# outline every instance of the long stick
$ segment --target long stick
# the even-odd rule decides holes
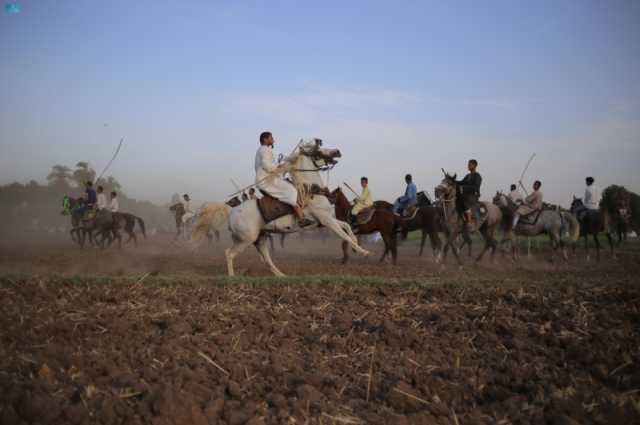
[[[348,183],[344,182],[342,183],[352,192],[357,196],[360,196]]]
[[[104,174],[108,169],[111,165],[119,153],[120,150],[124,140],[122,137],[113,156],[106,166],[105,167],[99,176],[96,180],[96,182],[102,178]]]
[[[526,164],[524,169],[523,170],[523,171],[519,180],[519,183],[521,187],[524,191],[527,196],[528,196],[528,193],[526,189],[523,184],[522,180],[524,179],[525,174],[536,155],[536,153],[533,153]]]

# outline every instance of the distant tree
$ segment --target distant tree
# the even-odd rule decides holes
[[[89,163],[85,161],[81,161],[76,164],[76,170],[73,171],[72,178],[78,187],[84,187],[85,183],[89,181],[94,181],[96,176],[96,171],[89,167]]]
[[[109,193],[112,191],[116,191],[114,192],[121,193],[122,191],[122,187],[120,183],[112,176],[108,176],[105,180],[105,178],[101,178],[96,182],[96,186],[100,185],[104,187],[105,192]]]
[[[69,188],[69,182],[72,178],[72,171],[69,167],[62,165],[54,165],[51,172],[47,175],[48,185],[56,188],[65,189]]]

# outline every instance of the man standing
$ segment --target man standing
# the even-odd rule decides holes
[[[522,203],[523,199],[522,195],[518,189],[517,191],[517,185],[515,184],[511,184],[510,188],[510,192],[508,196],[514,204]]]
[[[598,187],[594,185],[594,177],[586,177],[586,186],[584,198],[584,204],[588,209],[593,210],[598,210],[601,199],[600,191]]]
[[[361,182],[362,190],[361,195],[354,200],[354,205],[352,209],[352,215],[355,216],[360,212],[365,209],[373,206],[373,198],[370,191],[368,187],[368,177],[362,177]]]
[[[536,180],[533,185],[533,192],[526,197],[523,204],[518,207],[514,216],[513,225],[513,229],[515,229],[521,216],[524,216],[541,210],[543,206],[543,194],[540,190],[541,184],[540,180]]]
[[[457,197],[459,210],[464,211],[464,218],[465,222],[470,223],[472,219],[471,209],[478,203],[480,196],[480,189],[482,182],[482,176],[476,171],[478,164],[477,160],[472,159],[468,161],[468,169],[469,173],[460,181],[459,180],[458,185],[461,196]]]
[[[284,163],[279,165],[274,160],[273,152],[274,138],[270,132],[262,132],[259,137],[260,145],[256,154],[255,161],[256,183],[259,189],[273,197],[293,207],[299,226],[303,227],[312,223],[311,221],[305,219],[303,210],[298,202],[298,192],[294,185],[284,180],[282,176],[286,171],[287,164]]]
[[[113,190],[110,195],[111,200],[110,201],[109,210],[113,213],[118,212],[119,210],[119,202],[117,198],[117,193]]]
[[[412,181],[412,175],[408,173],[405,177],[405,181],[407,185],[405,190],[405,194],[397,199],[394,205],[394,213],[398,215],[403,215],[406,210],[410,207],[416,205],[417,201],[417,189],[415,185]]]

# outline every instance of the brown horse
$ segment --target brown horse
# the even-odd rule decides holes
[[[401,232],[402,240],[406,240],[409,232],[421,230],[421,240],[419,256],[422,256],[427,236],[429,237],[431,246],[435,257],[442,249],[442,243],[438,233],[444,231],[442,223],[442,209],[430,204],[419,204],[415,216],[408,218],[401,218]],[[393,210],[393,204],[383,201],[375,201],[374,207],[392,212]]]
[[[597,256],[597,260],[600,261],[600,250],[601,246],[598,237],[598,233],[605,232],[610,248],[611,255],[615,259],[615,253],[612,235],[610,229],[609,216],[606,210],[601,209],[597,210],[589,210],[584,204],[581,199],[574,196],[572,202],[570,211],[577,219],[580,225],[580,236],[584,237],[587,260],[589,260],[588,236],[592,235],[596,248]],[[575,244],[574,249],[575,252]]]
[[[491,257],[493,261],[498,244],[495,238],[495,233],[502,221],[502,213],[498,207],[492,204],[480,202],[480,207],[482,207],[487,211],[479,219],[471,223],[465,223],[462,215],[458,210],[456,206],[458,193],[459,193],[456,175],[451,176],[445,173],[445,177],[435,190],[435,195],[442,204],[444,229],[447,240],[444,250],[442,261],[446,260],[448,249],[451,248],[459,264],[463,265],[459,256],[459,249],[454,243],[461,234],[468,233],[479,230],[485,241],[485,246],[479,255],[476,259],[476,263],[482,259],[487,250],[491,249]],[[437,258],[438,263],[441,258]]]
[[[376,204],[374,204],[375,210],[371,218],[366,224],[355,225],[354,232],[357,235],[365,235],[380,232],[385,245],[385,250],[379,261],[383,261],[389,251],[391,253],[394,266],[397,260],[397,231],[399,228],[401,219],[392,212],[382,208],[376,208]],[[330,200],[334,201],[336,218],[341,221],[349,222],[352,207],[348,200],[340,188],[336,188],[328,197]],[[348,243],[344,241],[342,245],[343,251],[343,265],[348,261]]]
[[[121,248],[122,242],[122,237],[119,230],[123,230],[129,236],[125,243],[129,243],[132,239],[137,248],[137,239],[134,228],[137,223],[144,238],[147,238],[146,233],[145,224],[142,218],[126,212],[114,212],[110,215],[112,219],[110,224],[107,222],[101,226],[97,225],[100,230],[101,239],[98,243],[104,247],[104,242],[108,240],[107,246],[111,245],[114,239],[117,239],[119,248]],[[96,220],[99,222],[101,218],[97,217]]]

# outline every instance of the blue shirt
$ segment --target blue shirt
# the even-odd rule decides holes
[[[417,189],[415,184],[413,183],[409,183],[405,191],[405,195],[400,198],[401,203],[402,202],[406,202],[413,203],[417,201]]]
[[[97,202],[97,197],[96,192],[95,190],[91,188],[87,188],[86,191],[87,199],[87,203],[90,205],[95,205]]]

